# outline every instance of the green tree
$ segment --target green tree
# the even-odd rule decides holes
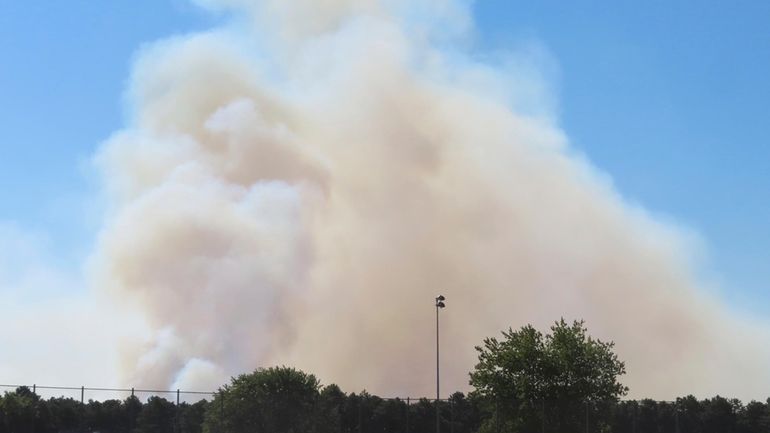
[[[58,397],[60,398],[51,398],[46,401],[41,401],[38,410],[39,421],[36,426],[36,433],[49,432],[67,433],[79,431],[82,406],[80,402],[70,398]]]
[[[409,419],[410,431],[417,432],[431,432],[435,431],[435,402],[426,398],[422,398],[415,402],[412,403],[409,408]]]
[[[702,402],[692,395],[687,395],[689,396],[677,398],[676,402],[678,414],[678,421],[681,431],[689,433],[703,433],[703,428],[702,422],[703,420],[703,410],[704,408]]]
[[[442,431],[453,431],[456,433],[472,433],[478,430],[481,421],[476,399],[467,398],[462,392],[455,392],[450,397],[451,409],[450,420],[452,424],[450,428]]]
[[[122,407],[126,418],[129,431],[133,431],[136,426],[138,417],[141,412],[143,406],[140,400],[134,395],[132,395],[124,399]],[[117,418],[113,420],[120,419]]]
[[[491,338],[485,339],[482,346],[476,346],[480,360],[470,375],[470,383],[475,389],[474,393],[486,401],[487,413],[492,415],[485,423],[487,429],[504,431],[535,430],[546,420],[549,424],[549,429],[563,432],[576,431],[585,425],[585,418],[589,407],[593,412],[600,405],[616,401],[628,391],[617,379],[625,373],[625,366],[613,351],[614,343],[600,341],[589,336],[583,321],[576,321],[571,324],[562,319],[551,326],[551,333],[545,335],[529,325],[517,331],[510,329],[502,333],[503,339]]]
[[[87,431],[98,431],[104,433],[124,433],[130,431],[131,427],[131,419],[130,419],[123,401],[119,400],[112,399],[101,402],[90,400],[85,406],[83,424]],[[133,408],[134,403],[131,403]]]
[[[745,407],[741,413],[741,416],[739,420],[739,427],[738,431],[742,433],[758,433],[770,431],[770,413],[766,404],[755,401],[750,401]]]
[[[325,387],[321,390],[317,407],[316,426],[317,433],[338,433],[342,431],[343,425],[343,416],[346,404],[347,396],[336,384],[332,384]]]
[[[205,399],[192,404],[184,403],[181,404],[179,410],[179,433],[201,433],[203,425],[205,414],[209,404]]]
[[[177,407],[171,402],[163,398],[156,396],[151,396],[143,406],[136,419],[136,427],[134,431],[137,433],[174,433],[177,413]]]
[[[36,427],[35,425],[38,406],[40,398],[27,387],[23,386],[18,388],[12,393],[6,392],[0,403],[0,411],[4,415],[3,424],[3,430],[8,432],[19,433],[34,432]]]
[[[703,433],[727,433],[735,431],[737,424],[737,414],[743,410],[743,406],[739,400],[729,400],[717,395],[714,398],[702,401],[703,411]]]
[[[318,398],[320,385],[316,377],[293,368],[283,367],[275,367],[266,369],[259,369],[250,374],[244,374],[232,379],[231,384],[221,387],[206,413],[204,432],[214,432],[225,431],[235,433],[305,433],[312,431],[315,418],[315,408]]]

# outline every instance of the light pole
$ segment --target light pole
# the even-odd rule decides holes
[[[436,314],[436,433],[440,433],[440,384],[439,377],[440,379],[439,348],[439,310],[445,308],[445,296],[440,295],[435,298]]]

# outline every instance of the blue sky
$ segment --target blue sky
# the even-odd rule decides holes
[[[770,3],[761,1],[643,2],[514,2],[478,1],[477,16],[485,44],[502,47],[520,38],[532,38],[544,44],[561,66],[560,100],[562,125],[575,146],[585,152],[596,166],[608,173],[626,198],[698,231],[708,245],[708,274],[720,281],[725,296],[740,306],[766,311],[770,273],[766,251],[770,243],[770,171],[767,166],[770,159],[770,54],[770,30],[767,25],[770,14]]]
[[[558,97],[560,122],[575,147],[612,178],[618,190],[628,199],[665,218],[694,229],[704,239],[710,253],[704,272],[719,281],[726,297],[737,307],[770,313],[770,295],[765,286],[770,277],[765,250],[770,243],[770,169],[770,108],[770,52],[770,3],[761,1],[716,2],[618,1],[591,2],[478,0],[474,8],[478,31],[475,49],[483,53],[534,42],[545,48],[558,66],[558,81],[553,83]],[[209,28],[218,21],[182,0],[139,0],[115,2],[30,0],[23,2],[0,2],[0,184],[0,220],[49,239],[50,255],[63,266],[77,267],[90,248],[99,223],[92,199],[97,185],[87,161],[99,143],[124,124],[123,93],[133,55],[141,45],[169,35]]]

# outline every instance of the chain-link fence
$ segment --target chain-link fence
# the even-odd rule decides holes
[[[138,431],[149,432],[200,432],[208,401],[213,397],[215,392],[175,390],[161,390],[129,388],[78,387],[0,384],[0,388],[6,391],[0,400],[0,433],[58,433],[103,432],[126,433]]]

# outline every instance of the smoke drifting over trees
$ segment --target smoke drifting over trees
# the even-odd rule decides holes
[[[725,310],[695,279],[688,237],[623,201],[607,179],[572,149],[549,109],[551,95],[536,91],[545,85],[527,53],[511,53],[507,62],[479,63],[470,52],[445,47],[470,46],[472,27],[467,5],[446,0],[396,1],[375,0],[301,1],[200,0],[202,5],[233,14],[232,25],[204,33],[176,37],[147,46],[138,57],[130,83],[131,121],[104,144],[95,158],[103,176],[109,207],[93,262],[93,285],[140,310],[152,333],[147,341],[134,343],[124,355],[125,382],[156,387],[202,388],[219,386],[231,375],[263,365],[290,364],[331,380],[385,394],[427,394],[432,385],[432,299],[439,291],[450,299],[442,321],[445,389],[464,389],[475,355],[472,345],[499,330],[529,322],[541,327],[555,317],[585,317],[598,337],[617,341],[617,352],[627,363],[632,394],[665,399],[681,393],[763,396],[770,382],[767,326],[758,328]]]

